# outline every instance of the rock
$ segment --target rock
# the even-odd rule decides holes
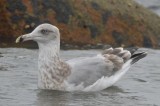
[[[0,20],[1,21],[0,26],[0,41],[3,41],[5,39],[9,42],[14,41],[14,39],[22,34],[30,32],[38,25],[46,22],[55,25],[60,29],[61,35],[62,46],[65,46],[65,44],[69,44],[68,48],[89,48],[87,47],[96,48],[100,48],[107,44],[107,45],[120,46],[131,47],[129,46],[151,47],[155,48],[159,46],[160,40],[160,18],[155,14],[138,4],[132,0],[50,0],[46,1],[42,0],[0,0],[0,11],[1,15]],[[101,45],[97,44],[100,43]]]
[[[30,25],[25,25],[25,29],[31,28],[30,27]]]

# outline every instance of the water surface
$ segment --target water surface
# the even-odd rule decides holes
[[[14,48],[0,48],[0,106],[98,106],[96,105],[103,106],[160,106],[160,69],[160,64],[159,66],[160,58],[160,50],[144,49],[143,50],[148,52],[148,56],[136,64],[126,73],[124,77],[111,87],[107,89],[102,91],[85,93],[81,92],[75,92],[73,93],[69,92],[49,91],[45,91],[37,89],[37,66],[38,50],[34,50]],[[98,50],[70,50],[66,51],[61,51],[61,55],[63,59],[67,60],[75,57],[86,56],[91,56],[101,51]]]
[[[155,13],[160,16],[160,0],[134,0],[145,7],[149,8],[149,9]]]

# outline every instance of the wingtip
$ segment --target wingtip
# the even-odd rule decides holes
[[[131,56],[132,62],[131,63],[133,64],[140,60],[141,59],[147,56],[148,53],[146,52],[141,52],[139,53],[134,54]]]

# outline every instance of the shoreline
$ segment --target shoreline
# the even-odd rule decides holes
[[[153,47],[145,47],[133,46],[135,45],[131,46],[119,45],[120,46],[114,45],[104,44],[100,43],[94,44],[85,44],[81,45],[75,44],[61,43],[61,47],[60,45],[61,50],[82,50],[97,49],[106,49],[112,47],[116,47],[131,48],[136,48],[134,47],[139,48],[145,48],[156,49],[160,49],[160,47],[155,48]],[[38,47],[37,43],[33,41],[29,41],[17,44],[13,42],[15,41],[13,40],[9,41],[3,40],[4,41],[0,41],[0,48],[21,48],[34,49],[38,49]]]

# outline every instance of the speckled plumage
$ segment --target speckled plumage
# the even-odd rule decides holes
[[[116,49],[110,48],[105,50],[101,53],[97,55],[89,57],[84,57],[73,59],[66,61],[61,60],[59,55],[60,45],[60,36],[59,29],[56,27],[52,25],[48,24],[43,24],[38,26],[35,30],[28,34],[23,35],[17,38],[16,42],[22,41],[33,40],[37,42],[39,47],[38,68],[39,72],[38,77],[38,87],[42,89],[62,90],[65,91],[95,91],[102,90],[110,86],[111,86],[122,77],[133,63],[146,56],[146,53],[144,52],[139,53],[131,56],[130,52],[126,50],[123,50],[123,48],[114,48]]]
[[[39,44],[39,57],[38,61],[39,75],[40,75],[39,78],[38,84],[39,88],[44,89],[48,89],[61,90],[65,90],[64,80],[70,75],[71,71],[70,66],[66,63],[62,61],[59,57],[59,45],[58,41],[57,43],[51,43],[53,42],[46,44],[48,45],[43,45]]]

